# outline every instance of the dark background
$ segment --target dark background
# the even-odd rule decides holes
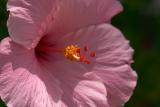
[[[113,18],[112,24],[118,28],[123,32],[126,37],[126,38],[130,40],[131,45],[135,50],[134,58],[135,62],[132,67],[137,71],[139,77],[138,79],[138,83],[133,95],[129,102],[124,106],[127,107],[160,107],[160,0],[123,0],[122,3],[124,7],[124,11],[120,14],[117,16]],[[8,36],[8,33],[6,25],[7,17],[8,16],[6,10],[6,0],[0,0],[0,39],[4,38],[4,37]],[[5,107],[4,103],[0,100],[0,107]]]

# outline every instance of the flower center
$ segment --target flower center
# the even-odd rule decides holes
[[[78,46],[74,45],[69,45],[65,47],[64,52],[64,56],[68,59],[74,61],[72,60],[79,61],[80,59],[80,48]]]
[[[66,45],[65,46],[60,48],[59,46],[59,49],[56,45],[52,44],[53,45],[49,44],[45,43],[47,42],[42,41],[41,40],[35,49],[35,52],[37,57],[42,59],[42,58],[46,59],[47,55],[52,55],[50,54],[58,53],[64,55],[65,58],[71,61],[83,62],[87,64],[90,64],[91,63],[91,59],[89,58],[92,58],[96,56],[96,53],[92,51],[90,51],[90,50],[87,46],[81,47],[81,48],[77,45],[72,44]]]
[[[64,56],[68,59],[72,61],[76,61],[85,62],[86,64],[90,64],[92,62],[88,59],[90,58],[86,56],[88,56],[87,54],[87,51],[89,51],[88,47],[86,45],[84,48],[84,53],[83,54],[81,53],[82,49],[76,45],[67,45],[64,49]],[[92,57],[92,58],[96,56],[96,53],[94,52],[89,52],[90,53],[89,56]]]

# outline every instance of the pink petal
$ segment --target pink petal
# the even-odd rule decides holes
[[[108,92],[107,99],[108,97],[108,101],[111,106],[112,107],[116,107],[123,106],[125,102],[127,102],[132,94],[132,92],[134,88],[136,85],[136,80],[137,76],[135,72],[132,70],[130,66],[126,64],[126,65],[117,66],[115,65],[108,67],[110,66],[104,65],[97,65],[93,70],[104,82],[106,86]]]
[[[28,74],[31,75],[31,79],[28,80],[27,83],[31,81],[34,76],[34,86],[28,83],[24,90],[28,87],[37,87],[44,91],[39,92],[43,93],[45,100],[41,99],[37,101],[43,101],[48,103],[44,104],[50,104],[46,100],[49,93],[55,97],[51,100],[56,106],[69,107],[100,107],[117,107],[121,106],[129,99],[136,84],[136,73],[129,67],[132,62],[132,55],[133,51],[130,47],[128,43],[120,32],[115,28],[108,24],[102,24],[84,28],[72,33],[60,37],[54,36],[56,42],[52,41],[57,45],[53,45],[57,48],[62,49],[67,45],[74,44],[78,46],[82,49],[84,46],[88,46],[90,50],[96,52],[96,57],[88,59],[92,62],[88,65],[81,62],[71,61],[67,59],[63,56],[63,53],[53,52],[45,54],[45,57],[41,58],[40,57],[37,61],[35,57],[32,50],[28,51],[22,47],[15,45],[17,44],[11,43],[14,45],[9,45],[9,40],[3,41],[0,46],[1,59],[0,66],[1,71],[0,80],[0,84],[5,84],[0,87],[0,95],[6,102],[11,100],[11,105],[21,104],[26,102],[22,100],[22,103],[16,103],[20,100],[11,92],[7,95],[9,89],[14,89],[13,93],[16,89],[21,92],[21,90],[18,90],[17,87],[23,89],[24,84],[23,83],[24,80]],[[26,92],[32,93],[36,97],[31,88]],[[17,78],[23,82],[18,82],[19,83],[14,82]],[[46,89],[55,90],[51,92],[46,92]],[[45,41],[49,39],[44,37],[44,42],[48,43],[50,42]],[[23,99],[24,93],[22,93],[20,98]],[[17,84],[15,88],[11,87],[15,84]],[[4,91],[2,86],[7,87]],[[33,65],[32,69],[28,66]],[[12,66],[8,63],[6,62],[11,62]],[[60,87],[64,93],[61,93]],[[31,63],[35,59],[35,63]],[[19,69],[15,69],[18,65]],[[14,99],[10,99],[12,95]],[[61,97],[62,102],[59,101]],[[24,68],[24,71],[20,70]],[[44,85],[38,85],[42,83]],[[33,98],[32,97],[34,103],[34,96]],[[11,76],[14,74],[16,76]],[[58,79],[56,81],[55,77]],[[43,88],[41,87],[46,87],[45,89]],[[31,95],[27,93],[26,95]],[[9,100],[6,98],[10,98]],[[40,68],[39,63],[41,66]],[[37,85],[35,84],[40,83]],[[58,101],[61,103],[56,102]],[[41,94],[38,95],[41,96]]]
[[[3,100],[4,100],[8,107],[60,107],[61,103],[61,99],[62,91],[59,86],[60,85],[58,80],[45,69],[37,61],[32,51],[34,50],[32,50],[28,51],[28,50],[12,42],[13,41],[9,38],[5,38],[5,39],[1,41],[0,46],[0,95]]]
[[[8,0],[8,6],[7,4],[8,10],[9,11],[10,11],[8,22],[8,29],[11,36],[13,40],[17,43],[29,48],[35,47],[36,45],[39,41],[42,36],[44,36],[48,29],[50,25],[53,21],[53,17],[56,7],[56,5],[55,0]]]
[[[85,26],[92,24],[97,24],[105,22],[110,22],[111,18],[122,10],[122,6],[120,4],[117,0],[84,0],[61,0],[61,3],[59,7],[59,10],[56,15],[55,20],[55,24],[54,22],[53,27],[51,30],[52,34],[57,36],[65,34]]]
[[[103,83],[102,83],[98,81],[88,81],[84,80],[86,81],[82,81],[76,86],[74,92],[75,90],[74,95],[74,99],[78,105],[78,107],[109,107],[109,105],[107,101],[106,94],[107,96],[106,91],[106,89]]]
[[[103,29],[107,29],[106,35],[104,31],[104,37],[100,37],[103,38],[98,40],[100,41],[97,41],[97,51],[96,65],[93,70],[104,82],[106,85],[106,87],[108,92],[108,96],[107,96],[109,103],[112,107],[117,107],[124,104],[126,102],[127,102],[132,94],[133,90],[135,87],[136,86],[137,76],[136,72],[133,71],[131,67],[131,63],[133,62],[132,57],[133,53],[133,49],[129,46],[129,42],[124,38],[121,32],[111,26],[102,26]]]
[[[46,60],[47,61],[42,61],[41,59],[41,63],[49,70],[59,79],[61,84],[61,88],[63,91],[63,93],[62,100],[64,104],[62,107],[109,107],[107,101],[106,96],[107,94],[106,89],[103,83],[97,79],[97,77],[93,75],[95,74],[89,73],[89,72],[85,67],[79,63],[70,61],[66,59],[55,60],[55,58],[50,56],[44,60]],[[55,71],[52,70],[54,67]],[[89,91],[91,92],[88,92]],[[87,92],[89,93],[86,93]]]
[[[58,40],[60,45],[75,44],[81,47],[82,50],[84,46],[85,46],[89,47],[89,50],[93,50],[96,54],[95,58],[92,58],[88,57],[91,63],[90,65],[82,64],[88,71],[88,72],[92,72],[96,74],[105,84],[107,91],[107,99],[111,107],[119,107],[123,105],[124,103],[128,101],[136,85],[137,75],[131,68],[133,49],[129,46],[129,42],[125,39],[121,32],[112,26],[108,24],[102,24],[100,25],[87,27],[79,30],[76,32],[71,33],[64,36]]]

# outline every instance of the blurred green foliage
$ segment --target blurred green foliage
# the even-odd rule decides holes
[[[160,8],[153,6],[152,5],[155,0],[123,0],[122,2],[124,7],[124,11],[120,14],[118,16],[114,17],[112,23],[122,31],[126,37],[126,38],[130,40],[130,42],[131,46],[135,49],[135,53],[134,57],[135,63],[134,62],[133,67],[137,72],[139,77],[138,80],[137,86],[132,97],[129,102],[124,106],[127,107],[160,107]],[[0,39],[4,38],[4,37],[8,36],[8,33],[6,25],[7,17],[8,15],[6,9],[6,0],[0,0]],[[0,107],[5,107],[3,102],[1,100]],[[160,7],[160,3],[158,6]]]
[[[6,25],[7,19],[7,15],[8,17],[7,13],[8,14],[6,10],[6,1],[8,0],[0,0],[0,39],[5,38],[3,37],[8,36],[8,33]]]
[[[4,0],[0,0],[0,40],[8,35],[7,27],[6,26],[7,18],[8,14],[7,16],[6,6],[6,2],[8,1]],[[0,99],[0,107],[6,107],[4,103],[4,101],[3,103]]]
[[[160,3],[157,10],[153,8],[157,8],[152,5],[155,0],[123,0],[124,11],[113,19],[113,24],[121,30],[124,34],[130,41],[131,46],[135,49],[135,53],[134,57],[135,63],[133,64],[133,68],[137,71],[138,75],[138,81],[137,86],[133,95],[129,102],[124,106],[127,107],[160,107]]]

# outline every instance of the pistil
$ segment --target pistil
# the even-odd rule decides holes
[[[88,53],[89,49],[87,46],[84,46],[84,51],[83,55],[81,51],[83,50],[82,49],[76,45],[67,45],[64,49],[64,56],[68,59],[72,61],[76,61],[83,62],[87,64],[90,64],[91,62],[87,56],[87,51]],[[88,56],[92,57],[92,58],[96,56],[96,53],[94,52],[90,52],[90,55]]]

